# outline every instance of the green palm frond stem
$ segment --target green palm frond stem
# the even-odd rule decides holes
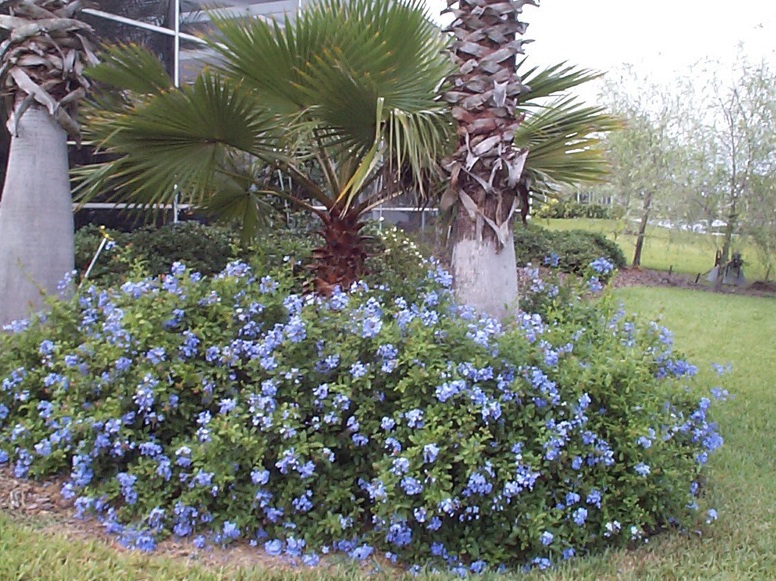
[[[517,130],[514,137],[514,147],[528,152],[525,167],[517,186],[523,220],[527,218],[531,197],[540,196],[557,197],[564,186],[573,186],[585,183],[598,183],[606,180],[611,166],[606,158],[602,138],[605,133],[621,129],[623,125],[620,119],[606,112],[605,108],[586,105],[574,97],[559,97],[546,102],[527,116],[524,122]]]
[[[369,240],[360,235],[363,215],[377,202],[391,197],[408,178],[421,202],[434,193],[426,184],[439,170],[437,161],[449,152],[451,128],[447,107],[436,100],[435,88],[452,69],[444,53],[445,39],[427,17],[419,0],[320,0],[281,24],[255,19],[226,19],[213,15],[219,39],[210,46],[221,55],[192,85],[177,89],[162,81],[163,68],[137,47],[111,48],[91,73],[94,79],[122,93],[123,99],[100,99],[88,114],[87,129],[91,138],[114,160],[78,171],[80,201],[111,190],[116,198],[151,204],[170,204],[176,191],[203,210],[219,217],[240,217],[246,237],[267,220],[267,206],[259,201],[274,195],[321,218],[323,245],[315,252],[318,291],[349,285],[362,275]],[[293,179],[294,189],[290,192],[269,178],[278,170]],[[231,203],[225,203],[224,181],[228,178]]]

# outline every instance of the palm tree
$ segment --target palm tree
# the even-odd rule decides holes
[[[520,96],[528,90],[516,72],[517,55],[524,53],[522,36],[528,26],[518,19],[525,4],[537,5],[535,0],[448,0],[448,11],[453,12],[454,19],[448,28],[454,35],[451,51],[457,70],[452,79],[452,87],[443,96],[452,107],[452,114],[457,123],[458,148],[445,168],[451,173],[449,187],[442,202],[443,207],[453,205],[458,209],[452,228],[452,268],[459,300],[500,318],[517,302],[517,280],[511,228],[513,216],[518,206],[517,185],[523,172],[527,152],[512,147],[514,136],[523,119],[516,108]]]
[[[25,317],[31,309],[40,308],[44,294],[56,292],[58,282],[73,269],[73,228],[72,203],[68,173],[67,136],[80,140],[79,128],[76,120],[76,107],[89,85],[83,74],[85,65],[96,60],[89,45],[91,28],[75,18],[82,2],[61,0],[0,0],[0,27],[11,33],[0,46],[0,80],[7,95],[8,123],[11,139],[7,171],[0,208],[0,325]]]
[[[149,204],[170,203],[178,190],[192,203],[218,216],[240,218],[248,236],[267,214],[266,196],[283,199],[318,216],[323,243],[315,252],[316,291],[326,293],[338,285],[345,287],[363,275],[368,243],[361,234],[364,213],[399,192],[407,180],[417,185],[419,197],[431,194],[424,185],[451,144],[447,106],[435,100],[435,87],[452,69],[443,51],[446,42],[426,16],[419,1],[371,0],[322,0],[281,24],[254,19],[238,20],[215,19],[218,41],[210,44],[220,57],[220,62],[205,69],[192,85],[176,89],[157,60],[135,46],[108,49],[92,77],[123,92],[102,98],[87,117],[87,129],[103,151],[112,154],[116,159],[81,171],[80,199],[87,200],[110,187],[117,197]],[[293,179],[296,189],[290,192],[274,180],[277,170]]]
[[[521,38],[528,26],[518,19],[525,4],[537,5],[536,0],[448,0],[448,9],[455,17],[449,28],[455,37],[450,50],[458,70],[452,78],[452,88],[443,94],[457,123],[458,147],[446,166],[452,178],[441,205],[457,209],[452,228],[452,266],[459,300],[501,319],[516,306],[518,295],[512,228],[514,216],[521,204],[525,216],[530,190],[598,174],[601,169],[591,131],[595,130],[595,123],[587,123],[603,113],[598,109],[585,107],[573,100],[563,99],[547,103],[548,97],[592,78],[594,74],[561,65],[539,72],[533,68],[521,79],[518,60],[526,41]],[[581,146],[587,153],[569,156]]]

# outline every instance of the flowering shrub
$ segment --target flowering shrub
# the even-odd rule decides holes
[[[546,318],[525,312],[510,329],[452,303],[449,275],[433,264],[410,297],[398,296],[385,287],[360,284],[326,299],[295,294],[288,269],[265,275],[235,261],[216,277],[203,277],[176,263],[168,276],[127,282],[115,289],[88,288],[70,302],[57,303],[45,319],[20,324],[0,344],[0,462],[12,465],[17,478],[69,474],[62,493],[74,499],[80,513],[96,514],[124,545],[150,551],[165,534],[190,539],[198,547],[247,539],[267,552],[314,565],[322,554],[337,550],[362,560],[378,552],[403,564],[476,572],[514,566],[544,567],[582,552],[645,538],[671,523],[690,523],[697,506],[702,465],[722,440],[707,415],[711,400],[694,396],[680,386],[695,370],[672,353],[668,331],[627,318],[604,300],[591,309],[576,297],[557,304],[549,287],[533,289],[550,307]]]

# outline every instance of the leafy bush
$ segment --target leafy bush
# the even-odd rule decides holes
[[[524,266],[530,263],[534,265],[548,263],[564,272],[582,274],[591,262],[600,257],[604,257],[616,267],[621,268],[627,264],[624,254],[617,244],[609,240],[603,234],[587,232],[582,230],[554,231],[546,229],[534,224],[524,225],[520,224],[515,227],[514,238],[518,266]]]
[[[702,464],[721,441],[707,415],[710,400],[697,398],[679,385],[694,369],[671,352],[668,331],[627,318],[606,300],[589,305],[577,298],[561,303],[552,285],[534,288],[536,304],[544,305],[546,317],[525,313],[510,329],[451,303],[450,275],[433,266],[407,298],[362,283],[326,299],[295,294],[290,270],[254,274],[246,264],[234,262],[216,277],[203,277],[176,263],[167,276],[127,282],[116,289],[87,288],[71,301],[56,303],[45,319],[15,325],[16,333],[0,338],[0,463],[11,463],[18,478],[70,473],[62,492],[83,512],[96,514],[125,546],[149,550],[165,535],[191,539],[197,547],[246,538],[270,552],[314,565],[321,554],[337,549],[361,560],[377,552],[403,563],[472,571],[525,565],[543,568],[580,552],[645,538],[671,523],[694,523]],[[586,280],[606,270],[600,261]]]
[[[542,204],[534,211],[534,215],[540,218],[557,219],[589,218],[590,219],[608,219],[612,217],[611,209],[609,206],[589,203],[581,203],[571,200],[565,200],[551,200],[546,203]]]
[[[148,226],[126,233],[111,231],[106,232],[114,240],[103,251],[98,259],[90,276],[91,280],[105,286],[122,282],[139,266],[145,274],[156,276],[169,272],[173,263],[179,261],[185,262],[192,269],[207,275],[215,274],[221,271],[231,259],[247,256],[245,252],[240,251],[236,233],[222,226],[210,226],[191,221],[167,225],[160,227]],[[88,226],[76,232],[76,267],[82,277],[99,247],[102,237],[98,227]]]
[[[102,287],[120,284],[138,273],[149,276],[157,276],[168,272],[175,261],[185,263],[190,270],[209,275],[220,273],[229,261],[249,259],[262,269],[280,268],[286,266],[300,287],[310,283],[312,276],[305,265],[309,264],[312,251],[318,242],[318,234],[309,222],[263,231],[248,245],[240,245],[237,233],[223,226],[184,222],[159,228],[151,226],[127,233],[110,230],[106,232],[112,240],[103,250],[88,278],[91,282]],[[376,225],[369,224],[366,231],[372,234],[372,247],[367,266],[369,272],[366,281],[371,284],[388,284],[398,292],[412,292],[417,279],[426,275],[422,256],[417,247],[403,232],[394,228],[378,231]],[[88,226],[76,232],[75,243],[76,249],[75,264],[80,277],[84,276],[104,237],[97,226]]]

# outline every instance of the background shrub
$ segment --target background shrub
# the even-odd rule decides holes
[[[581,203],[568,199],[562,199],[560,200],[551,200],[538,206],[533,213],[537,218],[558,219],[589,218],[590,219],[607,219],[612,218],[612,211],[610,206],[590,203]]]
[[[229,261],[246,256],[247,252],[239,247],[237,233],[224,226],[204,225],[197,222],[189,221],[161,226],[146,226],[130,232],[107,231],[114,242],[101,253],[90,276],[91,280],[103,286],[123,282],[134,269],[151,276],[157,276],[168,272],[175,262],[185,262],[193,270],[209,275],[221,272]],[[103,238],[98,227],[91,225],[78,230],[75,237],[75,264],[80,276],[85,273]]]
[[[85,288],[73,301],[56,303],[46,320],[17,325],[17,333],[0,338],[0,463],[11,463],[18,478],[70,473],[62,491],[83,511],[96,514],[124,545],[151,550],[156,538],[173,535],[201,546],[246,538],[270,551],[313,565],[322,553],[337,549],[361,560],[379,551],[391,560],[475,572],[506,566],[542,567],[591,549],[642,540],[670,523],[694,523],[702,465],[721,441],[707,415],[710,400],[693,398],[680,384],[694,369],[672,353],[667,331],[626,317],[609,302],[560,301],[552,285],[534,286],[534,293],[544,295],[545,317],[526,313],[509,329],[451,303],[450,275],[433,266],[406,297],[362,284],[326,299],[300,295],[288,268],[265,272],[235,261],[216,277],[203,277],[176,263],[167,276],[126,282],[118,289]],[[585,273],[588,282],[602,269]]]
[[[591,262],[600,257],[604,257],[617,268],[625,267],[627,262],[622,251],[616,243],[607,239],[604,235],[581,230],[551,231],[535,224],[517,224],[514,231],[514,239],[518,266],[524,266],[528,264],[541,265],[548,259],[563,272],[582,274]]]
[[[106,231],[114,241],[103,250],[89,276],[90,282],[102,287],[121,284],[135,275],[156,276],[169,272],[175,262],[185,263],[188,269],[204,275],[220,273],[231,260],[249,260],[261,270],[286,269],[301,289],[312,281],[312,275],[306,267],[309,263],[312,251],[319,241],[314,221],[291,220],[288,225],[261,232],[248,244],[240,244],[238,232],[220,225],[204,225],[194,222],[183,222],[160,227],[150,226],[126,233],[110,230]],[[414,285],[425,277],[426,271],[421,254],[416,244],[400,230],[393,228],[378,229],[377,223],[369,223],[364,232],[371,236],[370,256],[367,261],[367,282],[372,285],[385,284],[400,294],[414,292]],[[78,230],[75,237],[75,262],[79,277],[83,277],[103,238],[98,226],[87,226]]]

